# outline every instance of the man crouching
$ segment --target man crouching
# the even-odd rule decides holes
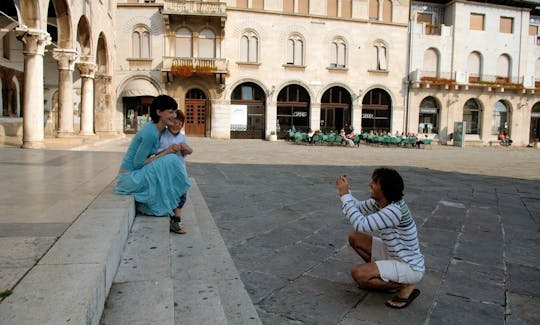
[[[346,174],[339,176],[336,181],[337,190],[341,200],[343,212],[355,229],[348,237],[350,245],[367,263],[355,265],[351,272],[353,278],[362,289],[396,292],[395,296],[386,302],[387,306],[393,308],[405,308],[420,294],[420,290],[415,288],[415,284],[419,283],[423,276],[425,269],[423,256],[420,252],[416,226],[413,217],[403,199],[404,182],[402,178],[397,171],[387,168],[379,168],[374,170],[369,184],[370,190],[370,199],[363,201],[358,200],[350,194],[349,185]],[[377,232],[377,236],[370,235]]]

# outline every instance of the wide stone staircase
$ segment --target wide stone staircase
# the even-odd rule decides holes
[[[188,234],[180,235],[169,232],[168,218],[135,216],[135,205],[132,197],[112,194],[112,183],[94,200],[19,283],[16,290],[0,304],[0,324],[209,324],[261,324],[259,318],[196,183],[193,179],[186,205],[183,210],[183,220]]]

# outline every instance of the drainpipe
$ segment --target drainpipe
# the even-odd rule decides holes
[[[410,69],[412,65],[411,60],[412,62],[412,23],[413,25],[412,16],[412,0],[409,3],[409,15],[408,38],[408,44],[407,53],[408,55],[406,77],[407,82],[407,86],[405,108],[405,124],[403,133],[406,134],[409,132],[408,128],[410,109],[409,110],[410,102],[409,104],[410,99],[410,95],[409,95],[411,87],[410,73],[411,73]]]

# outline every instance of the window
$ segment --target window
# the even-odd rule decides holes
[[[463,121],[466,122],[466,134],[480,134],[480,126],[479,124],[481,112],[480,108],[477,102],[473,99],[469,99],[465,104],[463,110]]]
[[[346,18],[351,18],[352,16],[352,0],[341,0],[341,17]]]
[[[512,34],[513,32],[513,18],[509,17],[500,17],[500,25],[499,29],[500,33],[508,33]]]
[[[302,14],[308,14],[309,12],[309,0],[297,0],[298,9],[297,13]]]
[[[392,21],[392,4],[391,0],[383,0],[383,5],[382,20],[384,21],[388,21],[388,22]]]
[[[291,35],[287,41],[287,65],[295,65],[300,66],[304,65],[303,58],[303,52],[304,46],[302,38],[298,35]]]
[[[345,68],[346,66],[346,45],[343,39],[339,38],[332,42],[331,49],[331,56],[332,54],[330,66],[332,67]]]
[[[175,53],[176,57],[184,57],[189,58],[193,56],[192,47],[192,33],[189,29],[185,28],[181,28],[176,31],[176,36]]]
[[[309,12],[309,0],[283,0],[283,12],[288,13],[308,14]]]
[[[497,71],[496,78],[497,82],[509,82],[510,78],[510,58],[508,55],[504,54],[500,56],[499,57],[497,61]]]
[[[537,36],[538,34],[538,26],[534,25],[529,25],[529,35],[532,36]]]
[[[432,48],[430,48],[425,51],[424,56],[422,76],[431,77],[439,77],[439,68],[438,70],[439,62],[439,56],[438,51]]]
[[[254,9],[263,10],[264,8],[264,0],[252,0],[252,4],[251,8]]]
[[[468,57],[467,70],[469,74],[469,82],[477,82],[481,80],[481,57],[480,53],[476,52],[472,52]]]
[[[502,101],[498,101],[493,108],[493,118],[491,132],[492,135],[497,135],[503,132],[508,134],[508,110],[506,106]]]
[[[237,0],[236,2],[236,6],[239,8],[248,8],[248,0]]]
[[[373,49],[374,49],[375,65],[375,70],[384,71],[388,70],[387,69],[387,48],[385,44],[381,42],[377,42],[376,44],[375,42]]]
[[[215,34],[209,29],[204,29],[200,32],[199,37],[199,57],[202,58],[215,58]]]
[[[144,26],[139,26],[135,28],[135,29],[132,35],[132,58],[150,58],[150,35],[147,28]]]
[[[254,63],[258,62],[258,36],[253,32],[249,31],[244,33],[244,34],[241,38],[241,62],[247,62]]]
[[[328,0],[327,3],[327,15],[329,16],[336,17],[338,12],[338,1],[336,0]]]
[[[378,20],[379,14],[378,16],[379,8],[379,0],[370,0],[369,3],[369,19],[374,20]]]
[[[471,13],[470,16],[470,29],[473,30],[479,30],[483,31],[484,29],[484,23],[485,15],[476,13]]]

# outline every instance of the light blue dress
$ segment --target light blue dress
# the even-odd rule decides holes
[[[145,160],[151,155],[157,153],[160,135],[154,123],[148,123],[133,138],[121,164],[121,168],[128,171],[117,176],[115,189],[112,191],[117,194],[133,195],[137,206],[137,210],[147,215],[164,216],[172,215],[173,209],[177,207],[180,196],[188,191],[191,185],[184,167],[175,154],[169,154],[156,159],[145,165]]]

